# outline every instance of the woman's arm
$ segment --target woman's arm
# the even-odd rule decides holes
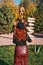
[[[15,43],[16,45],[17,41],[16,30],[16,28],[17,22],[14,22],[14,26],[13,33],[13,43]]]
[[[27,35],[27,40],[28,42],[32,42],[32,41],[28,34]]]

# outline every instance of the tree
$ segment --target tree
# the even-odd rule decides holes
[[[17,17],[18,19],[18,9],[19,7],[12,1],[14,0],[3,0],[4,4],[5,4],[10,7],[11,10],[13,15],[14,15],[14,21]]]
[[[27,15],[30,17],[34,17],[34,15],[36,11],[37,7],[36,9],[36,4],[35,4],[32,2],[31,1],[28,5],[27,10]]]
[[[29,2],[29,0],[21,0],[20,5],[21,6],[22,4],[25,8],[26,10]]]
[[[0,8],[0,33],[8,33],[12,31],[12,27],[13,25],[12,21],[14,17],[9,7],[5,5],[2,5],[4,6]]]
[[[36,20],[35,24],[35,28],[34,31],[37,32],[43,32],[43,3],[41,3],[38,7],[37,11],[35,15]]]

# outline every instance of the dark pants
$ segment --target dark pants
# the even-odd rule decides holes
[[[28,65],[28,49],[26,45],[24,46],[16,46],[15,52],[15,56],[14,61],[15,59],[14,64],[15,65]]]

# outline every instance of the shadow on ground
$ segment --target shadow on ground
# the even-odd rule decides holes
[[[10,65],[8,64],[2,60],[0,60],[0,65]]]

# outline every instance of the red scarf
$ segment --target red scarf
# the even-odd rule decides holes
[[[16,33],[18,40],[19,41],[24,40],[25,42],[26,38],[26,30],[21,29],[17,28],[16,29]]]

